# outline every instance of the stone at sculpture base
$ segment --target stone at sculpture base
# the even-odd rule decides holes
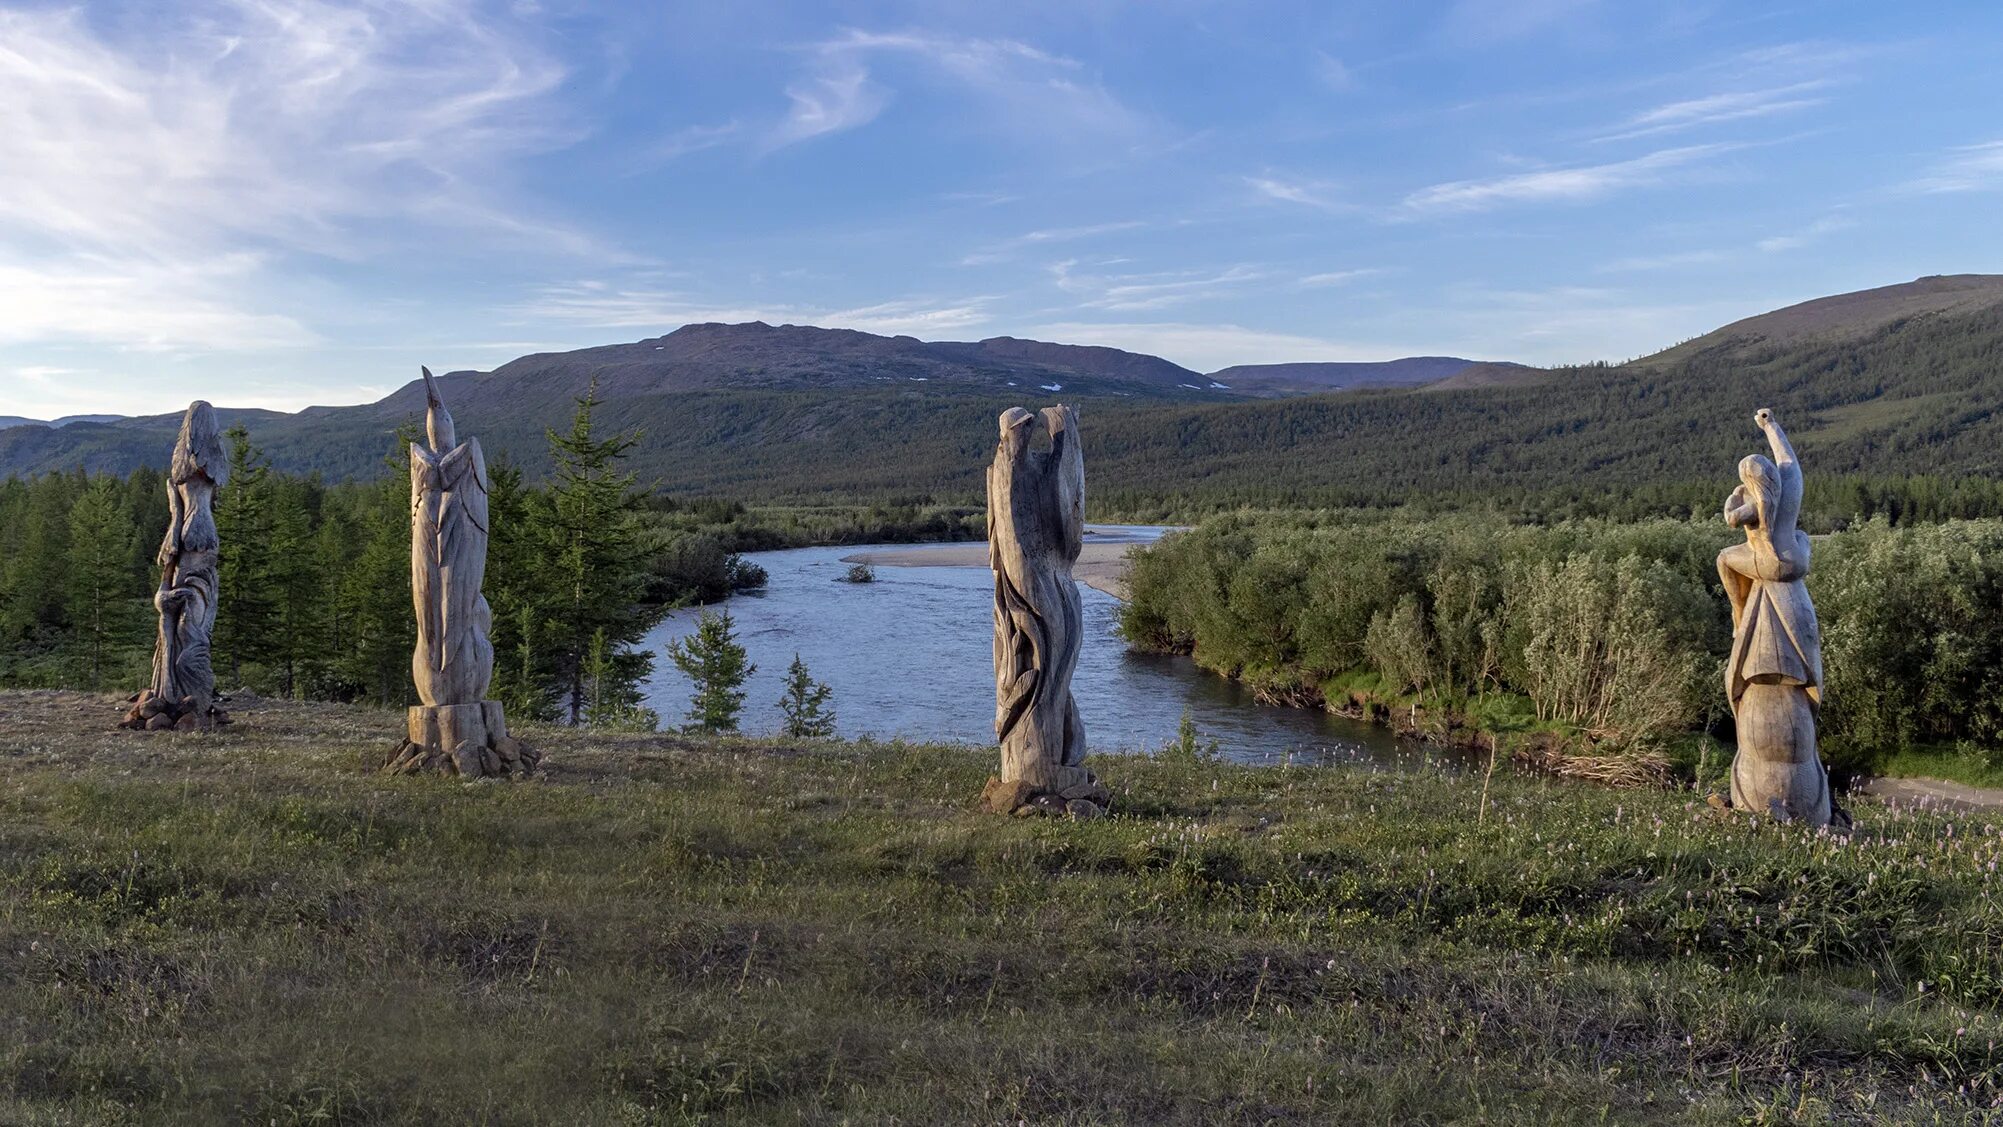
[[[415,706],[408,710],[408,738],[387,758],[381,771],[386,774],[441,774],[472,778],[495,778],[530,775],[537,767],[541,755],[509,736],[501,703],[485,701],[468,705]]]
[[[191,696],[178,701],[155,695],[149,688],[130,699],[131,707],[118,727],[141,731],[206,731],[231,723],[228,714],[212,704],[203,710]]]
[[[980,805],[985,812],[1028,817],[1038,815],[1067,816],[1080,820],[1095,818],[1107,812],[1111,804],[1111,793],[1089,770],[1076,766],[1057,767],[1057,776],[1044,786],[1024,780],[1005,781],[998,777],[990,777],[983,790]]]

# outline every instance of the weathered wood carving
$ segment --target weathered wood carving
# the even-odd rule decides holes
[[[1790,442],[1770,410],[1761,409],[1754,418],[1767,437],[1774,458],[1753,454],[1739,463],[1741,482],[1725,503],[1726,524],[1745,529],[1746,542],[1726,549],[1717,559],[1720,577],[1731,604],[1734,638],[1726,669],[1726,690],[1736,720],[1738,747],[1731,770],[1730,805],[1820,827],[1833,819],[1828,775],[1816,749],[1823,676],[1817,616],[1803,581],[1810,567],[1810,540],[1797,526],[1803,489],[1801,468]]]
[[[418,628],[412,666],[420,706],[409,709],[407,740],[385,761],[385,772],[414,774],[428,771],[476,778],[528,773],[540,757],[508,734],[501,703],[484,699],[492,679],[491,612],[482,592],[489,535],[487,471],[477,438],[458,443],[453,421],[425,367],[428,447],[414,442],[410,449],[412,492],[412,593]]]
[[[1040,412],[1051,445],[1047,451],[1031,450],[1036,415],[1016,407],[1000,415],[998,447],[987,477],[990,556],[995,585],[993,649],[997,699],[996,728],[1002,762],[1001,776],[990,780],[983,796],[983,806],[997,813],[1068,813],[1077,817],[1094,817],[1108,806],[1110,793],[1082,764],[1086,740],[1070,685],[1082,641],[1082,606],[1071,568],[1082,550],[1084,466],[1074,410],[1061,404]]]
[[[215,686],[211,658],[211,638],[217,614],[219,537],[213,507],[216,492],[228,479],[228,462],[216,413],[209,403],[197,400],[187,410],[166,478],[171,519],[157,557],[162,579],[154,600],[159,618],[151,686],[134,699],[122,727],[155,731],[208,729],[229,720],[214,704]]]

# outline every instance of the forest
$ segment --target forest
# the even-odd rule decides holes
[[[1719,522],[1571,520],[1540,526],[1511,524],[1492,516],[1353,512],[1225,516],[1136,553],[1121,627],[1132,645],[1187,654],[1208,669],[1247,682],[1268,699],[1316,707],[1427,706],[1446,723],[1484,736],[1553,732],[1579,747],[1626,752],[1671,744],[1700,732],[1731,738],[1721,679],[1731,629],[1714,557],[1736,534]],[[1826,682],[1822,752],[1836,770],[1865,771],[1910,748],[1928,748],[1976,761],[1977,770],[2002,766],[2003,670],[2003,521],[1988,518],[1897,528],[1881,516],[1817,540],[1808,584],[1822,622]]]
[[[655,658],[634,645],[667,609],[716,601],[765,581],[738,553],[807,544],[980,538],[985,528],[978,510],[916,504],[862,504],[750,508],[731,499],[680,499],[643,490],[625,463],[642,436],[636,431],[605,431],[589,398],[579,403],[569,431],[550,434],[535,476],[505,457],[491,463],[492,536],[486,593],[494,612],[495,692],[514,716],[651,728],[636,691]],[[275,471],[251,434],[240,426],[229,433],[231,479],[217,497],[216,515],[224,546],[214,653],[219,687],[270,696],[399,706],[413,702],[409,662],[416,632],[410,596],[410,523],[406,433],[386,444],[373,481],[341,482]],[[153,643],[155,551],[168,518],[162,472],[143,467],[123,476],[66,472],[0,481],[0,629],[0,686],[135,690],[146,685]]]

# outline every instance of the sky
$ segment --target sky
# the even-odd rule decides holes
[[[489,369],[523,354],[648,338],[689,322],[767,320],[955,340],[1010,335],[1148,351],[1203,372],[1234,364],[1441,354],[1542,364],[1627,359],[1785,303],[1940,273],[2003,272],[2003,4],[1645,0],[1450,0],[1391,3],[1059,0],[785,3],[226,0],[58,3],[0,0],[0,415],[167,414],[193,399],[277,409],[374,401],[418,370]]]

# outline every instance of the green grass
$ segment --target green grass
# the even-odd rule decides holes
[[[970,749],[860,743],[799,745],[530,731],[551,757],[547,780],[514,785],[378,779],[361,768],[395,739],[396,716],[333,706],[258,706],[216,737],[110,732],[115,706],[105,698],[17,692],[0,701],[0,1123],[1584,1123],[1981,1122],[2003,1089],[2003,917],[1994,870],[2003,836],[1979,820],[1864,805],[1852,839],[1711,813],[1687,794],[1606,791],[1498,774],[1483,806],[1481,777],[1099,758],[1119,813],[1091,823],[995,818],[970,811],[992,756]]]
[[[1992,751],[1975,747],[1924,747],[1904,749],[1886,755],[1874,769],[1874,774],[1892,778],[1928,778],[1941,779],[1976,787],[2003,788],[2003,764],[1998,761],[2003,751]]]

